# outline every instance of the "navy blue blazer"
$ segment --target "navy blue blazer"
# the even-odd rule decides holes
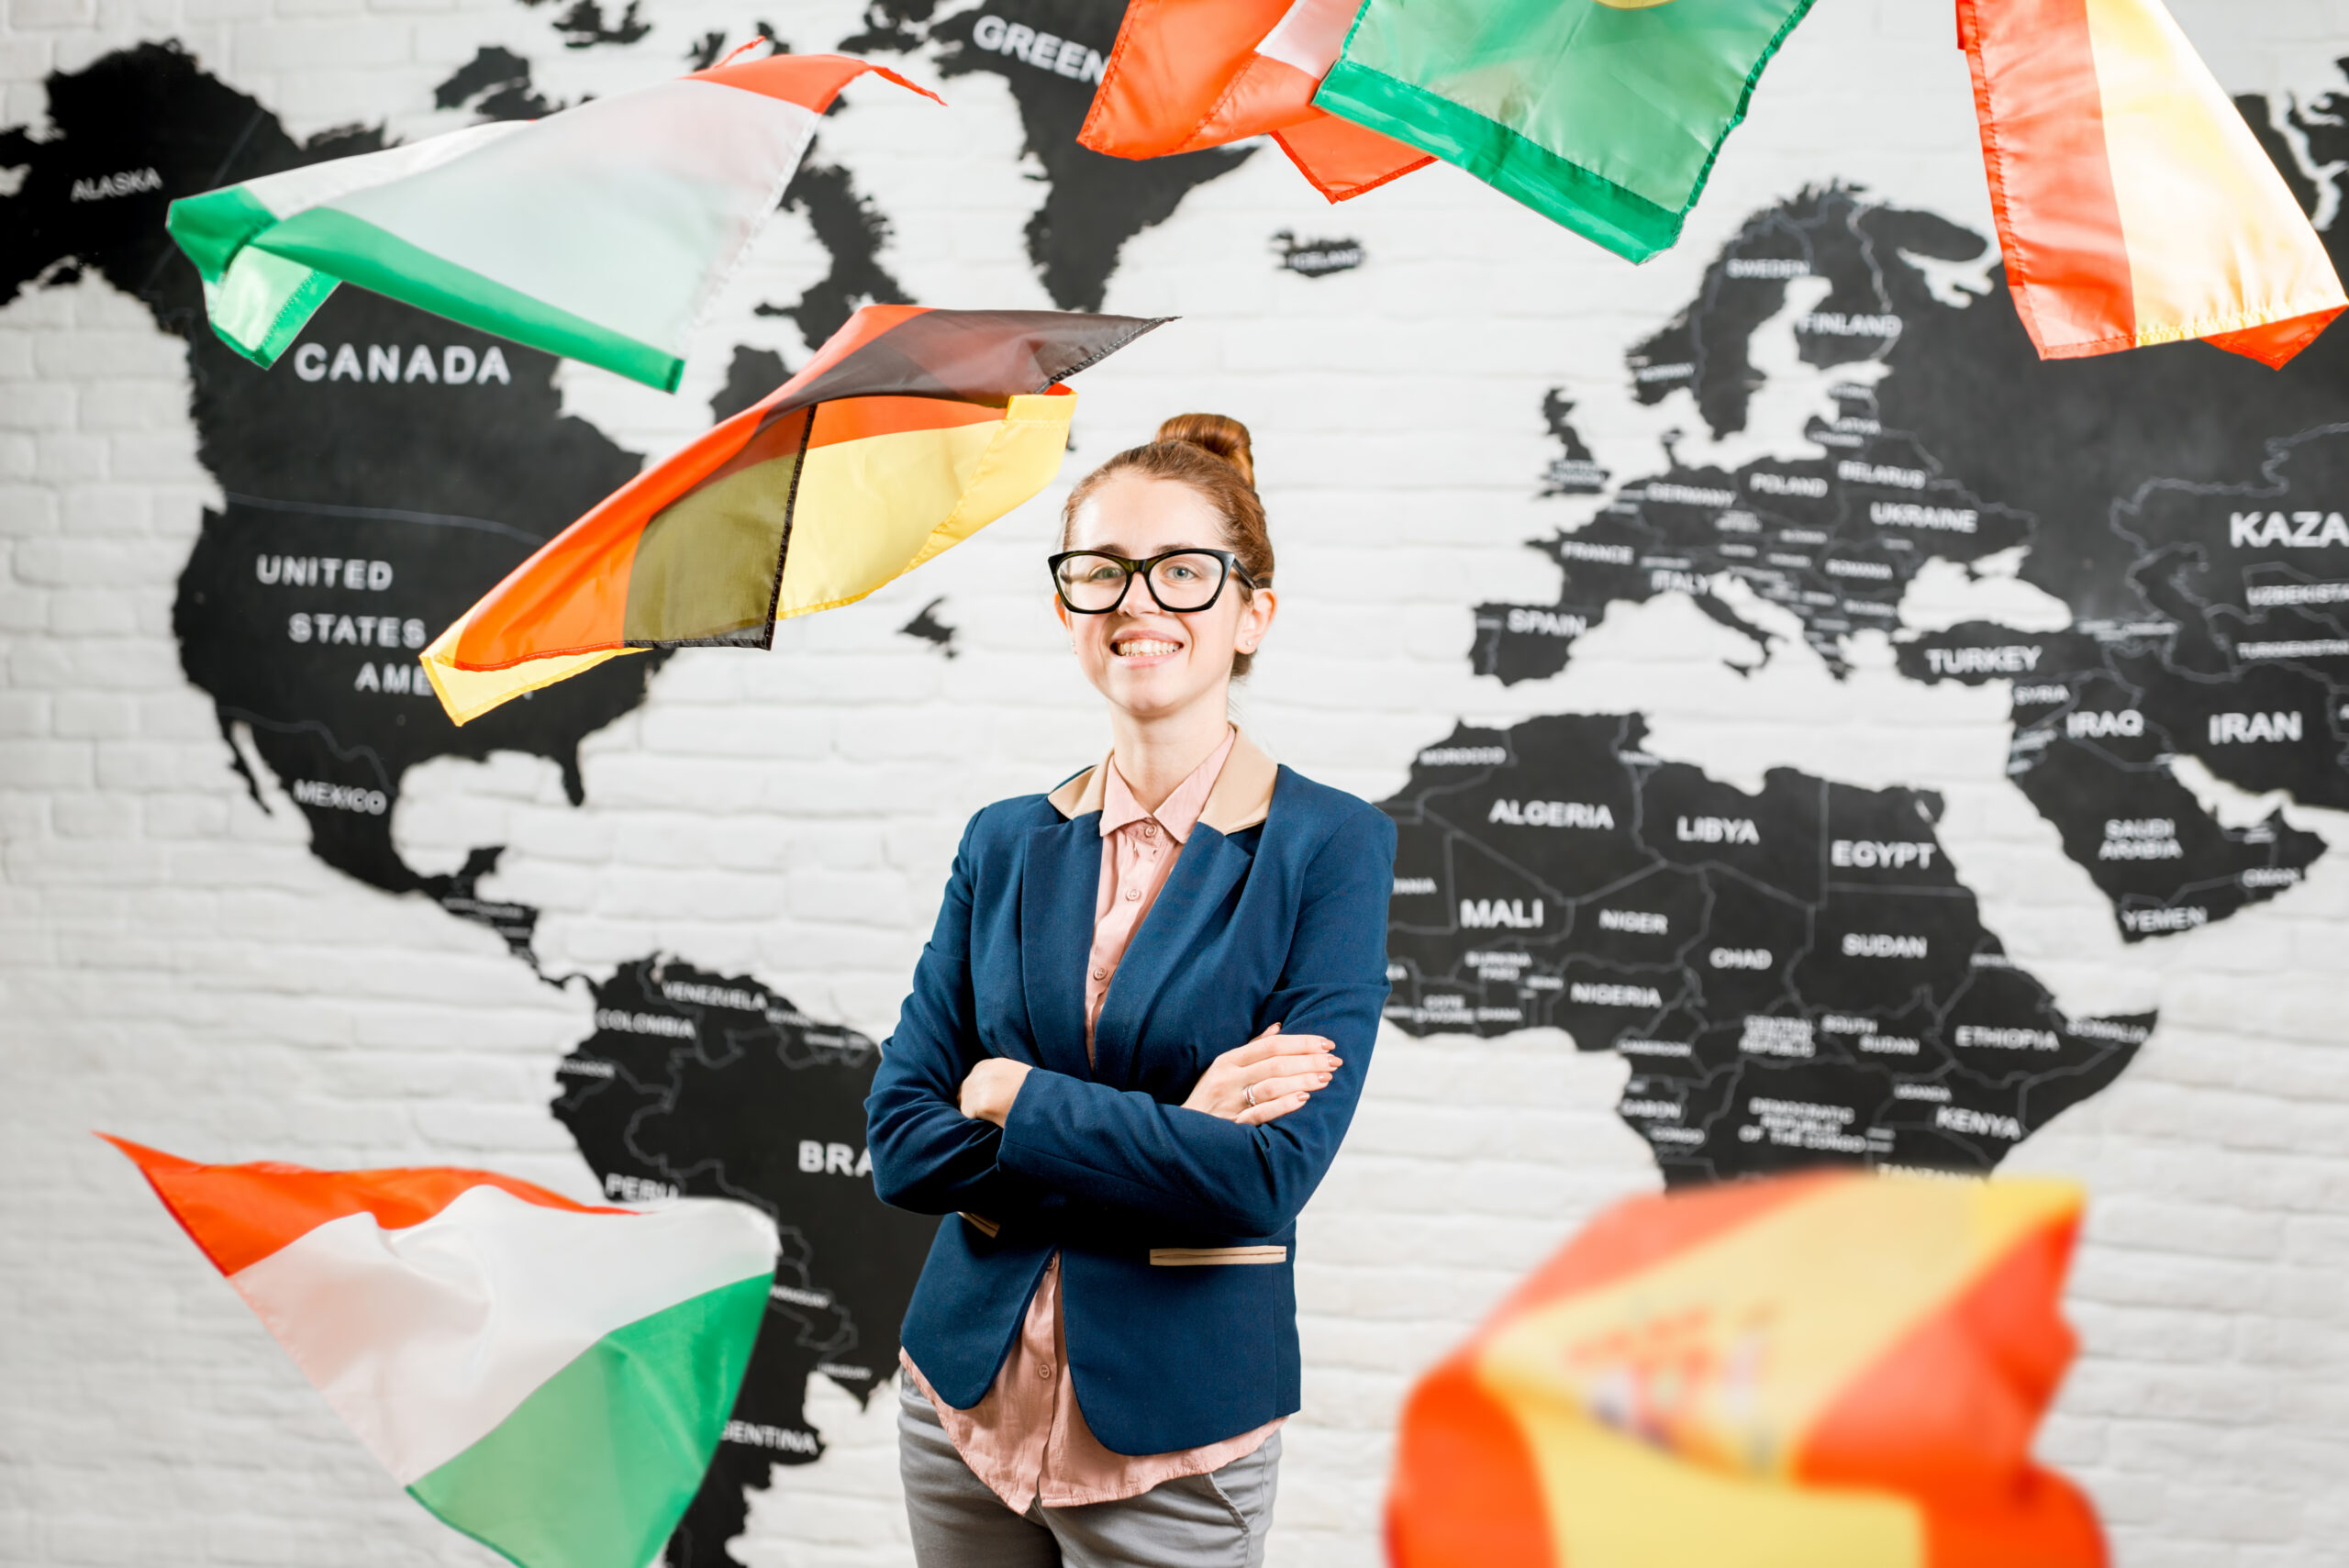
[[[1052,1252],[1062,1253],[1064,1353],[1085,1421],[1106,1448],[1130,1456],[1188,1449],[1238,1435],[1299,1408],[1299,1367],[1293,1274],[1296,1218],[1329,1168],[1355,1109],[1388,987],[1385,945],[1397,829],[1375,806],[1273,764],[1242,736],[1111,982],[1087,1065],[1082,1010],[1101,866],[1099,768],[1052,793],[1002,801],[977,813],[963,834],[938,921],[867,1100],[869,1143],[879,1195],[893,1206],[944,1216],[903,1324],[903,1344],[939,1396],[960,1409],[976,1405],[996,1380]],[[1273,1025],[1332,1040],[1344,1065],[1303,1108],[1252,1129],[1180,1106],[1211,1062]],[[1030,1064],[1004,1128],[961,1115],[958,1088],[974,1064],[994,1055]]]

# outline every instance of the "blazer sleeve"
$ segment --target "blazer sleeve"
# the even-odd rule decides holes
[[[884,1048],[866,1104],[869,1146],[877,1195],[893,1207],[932,1215],[968,1211],[996,1220],[1034,1219],[1063,1205],[1065,1201],[999,1169],[1000,1129],[991,1123],[963,1117],[959,1106],[960,1085],[974,1065],[986,1056],[977,1027],[971,966],[974,875],[985,812],[972,819],[961,840],[932,937],[924,948],[896,1027]]]
[[[1330,1038],[1344,1063],[1331,1082],[1297,1110],[1263,1126],[1250,1127],[1061,1073],[1035,1071],[1024,1080],[1001,1136],[996,1158],[1003,1168],[1083,1201],[1233,1236],[1262,1237],[1286,1232],[1328,1171],[1357,1106],[1387,992],[1386,940],[1397,831],[1386,815],[1366,807],[1349,815],[1309,863],[1286,964],[1259,1021],[1281,1023],[1284,1032]]]
[[[987,812],[980,812],[963,830],[934,928],[914,971],[914,985],[885,1043],[864,1104],[864,1140],[874,1162],[874,1193],[889,1206],[920,1214],[978,1214],[996,1222],[1038,1225],[1073,1218],[1082,1205],[1002,1167],[1002,1127],[963,1116],[963,1081],[989,1052],[982,1042],[970,973],[970,925],[974,878]]]

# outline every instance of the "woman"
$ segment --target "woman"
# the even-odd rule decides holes
[[[1375,807],[1273,764],[1229,724],[1228,693],[1274,622],[1273,556],[1243,426],[1218,416],[1189,415],[1102,465],[1071,493],[1052,570],[1058,611],[1080,665],[1110,706],[1111,754],[1052,791],[985,807],[964,831],[941,913],[866,1106],[874,1176],[885,1202],[949,1218],[940,1229],[904,1323],[901,1461],[917,1559],[924,1566],[1260,1563],[1275,1491],[1281,1421],[1300,1404],[1293,1273],[1295,1218],[1331,1162],[1356,1104],[1386,989],[1385,940],[1396,829]]]

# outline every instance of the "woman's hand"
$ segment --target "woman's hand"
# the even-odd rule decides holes
[[[999,1127],[1005,1125],[1013,1104],[1030,1067],[1025,1063],[1004,1058],[989,1058],[975,1064],[962,1084],[959,1094],[959,1109],[967,1118],[988,1121]]]
[[[1312,1093],[1327,1085],[1341,1063],[1330,1040],[1315,1035],[1282,1036],[1277,1022],[1251,1041],[1216,1058],[1183,1106],[1246,1126],[1262,1125],[1304,1106]]]

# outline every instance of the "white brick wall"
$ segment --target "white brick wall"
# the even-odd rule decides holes
[[[1752,678],[1723,668],[1745,645],[1674,599],[1610,618],[1561,679],[1504,690],[1466,672],[1470,604],[1547,596],[1554,578],[1520,543],[1566,514],[1531,494],[1546,459],[1540,394],[1563,383],[1602,462],[1636,473],[1685,409],[1637,409],[1622,393],[1620,353],[1685,300],[1704,261],[1751,209],[1831,175],[1987,229],[1965,75],[1945,5],[1831,0],[1776,64],[1678,250],[1634,271],[1442,169],[1330,212],[1268,151],[1129,247],[1108,307],[1187,317],[1084,378],[1075,473],[1180,407],[1226,408],[1255,427],[1290,600],[1243,707],[1260,739],[1305,771],[1376,798],[1453,718],[1634,708],[1651,716],[1653,749],[1750,784],[1770,764],[1947,794],[1943,837],[1991,926],[2074,1013],[2159,1005],[2162,1028],[2119,1084],[2031,1141],[2015,1164],[2084,1177],[2095,1199],[2071,1307],[2087,1342],[2043,1446],[2093,1489],[2130,1568],[2349,1563],[2349,822],[2298,814],[2340,846],[2297,892],[2209,929],[2124,951],[2094,889],[2004,777],[2004,697],[1862,671],[1841,685],[1793,647]],[[172,647],[170,596],[213,485],[195,460],[183,353],[134,304],[91,280],[0,306],[0,1561],[34,1563],[487,1563],[396,1494],[90,1128],[217,1158],[488,1163],[584,1195],[590,1178],[546,1107],[553,1061],[588,1030],[584,996],[540,984],[484,930],[358,886],[311,858],[295,813],[255,808]],[[511,845],[492,891],[540,906],[550,967],[596,970],[658,950],[768,980],[811,1010],[886,1031],[966,813],[1097,755],[1105,732],[1037,591],[1051,508],[1038,503],[864,607],[786,627],[774,655],[680,655],[643,706],[587,743],[585,808],[568,806],[551,764],[510,756],[412,773],[395,828],[415,864],[452,868],[470,844]],[[1611,1115],[1622,1064],[1541,1034],[1498,1042],[1384,1040],[1357,1130],[1304,1226],[1307,1408],[1289,1432],[1276,1563],[1372,1563],[1390,1422],[1406,1383],[1598,1206],[1655,1180],[1643,1148]],[[743,36],[759,7],[665,3],[640,47],[565,51],[540,11],[491,0],[0,0],[0,123],[39,122],[44,76],[142,38],[174,37],[303,134],[361,117],[411,137],[454,125],[429,91],[485,43],[514,49],[555,98],[674,71],[686,39],[716,26]],[[1019,238],[1039,188],[1020,179],[1008,95],[984,76],[951,83],[952,114],[869,90],[822,134],[896,226],[887,265],[926,303],[1044,305]],[[869,1416],[820,1383],[808,1408],[835,1448],[820,1466],[779,1472],[737,1554],[757,1565],[904,1562],[886,1402]],[[697,429],[734,343],[804,348],[752,302],[792,299],[823,267],[804,226],[785,218],[736,284],[674,400],[585,371],[565,373],[569,405],[639,450]],[[2349,39],[2349,4],[2195,0],[2178,12],[2231,88],[2324,90]],[[1314,283],[1272,270],[1267,238],[1281,228],[1364,239],[1368,266]],[[852,29],[853,4],[767,7],[805,49]],[[893,629],[941,593],[963,655],[950,662]]]

